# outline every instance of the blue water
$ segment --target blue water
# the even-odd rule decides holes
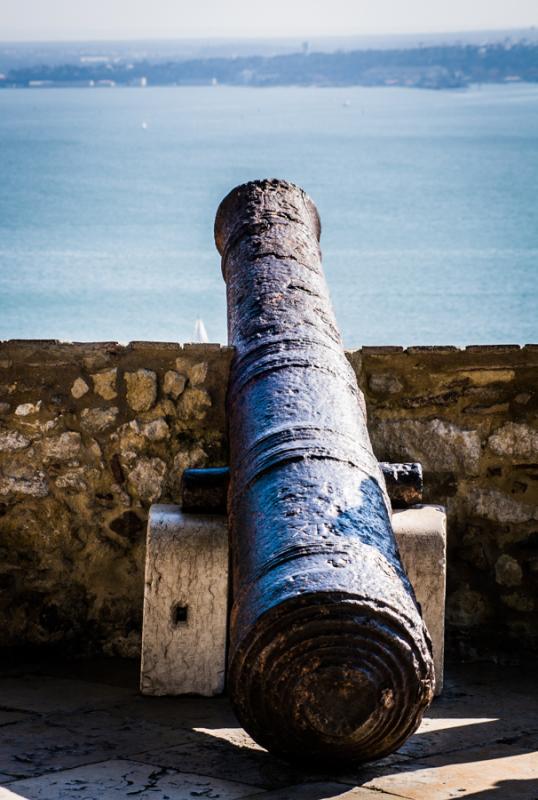
[[[23,337],[80,340],[192,340],[196,316],[202,316],[212,341],[226,341],[224,285],[211,233],[217,203],[236,184],[256,177],[281,176],[302,185],[317,202],[322,221],[325,270],[345,344],[455,344],[538,341],[538,86],[487,86],[459,92],[434,92],[402,89],[196,88],[9,90],[0,92],[0,338]]]

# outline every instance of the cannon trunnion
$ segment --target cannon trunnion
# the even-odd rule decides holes
[[[230,628],[228,688],[241,725],[263,746],[287,759],[339,762],[371,761],[396,750],[416,728],[433,695],[434,681],[430,641],[398,554],[390,521],[390,506],[381,469],[372,451],[366,426],[365,404],[343,350],[324,279],[319,248],[320,222],[314,204],[301,189],[284,181],[256,181],[236,188],[222,201],[216,217],[215,235],[227,288],[229,342],[235,349],[228,394],[230,481],[228,496],[233,596]]]

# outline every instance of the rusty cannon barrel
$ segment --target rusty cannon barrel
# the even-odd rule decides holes
[[[235,347],[228,392],[230,483],[228,497],[233,593],[230,632],[228,690],[241,724],[260,745],[289,760],[340,763],[374,760],[396,750],[415,729],[433,696],[434,680],[430,641],[398,554],[390,519],[390,508],[382,473],[370,446],[363,398],[345,356],[325,284],[319,247],[320,223],[315,205],[300,188],[279,180],[263,180],[237,187],[220,203],[215,224],[215,236],[227,289],[229,343]]]

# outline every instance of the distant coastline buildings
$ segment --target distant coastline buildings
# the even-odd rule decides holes
[[[371,49],[331,52],[311,52],[308,42],[302,43],[301,52],[268,56],[248,56],[157,61],[124,59],[118,56],[81,54],[78,63],[31,66],[11,69],[0,76],[0,88],[47,88],[64,86],[107,87],[121,86],[146,87],[150,84],[160,86],[209,85],[262,86],[398,86],[435,89],[463,88],[475,83],[491,83],[538,82],[538,42],[524,40],[516,42],[508,40],[487,44],[458,44],[395,49]]]

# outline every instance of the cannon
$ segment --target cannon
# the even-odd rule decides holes
[[[227,290],[229,343],[235,348],[227,397],[230,455],[228,514],[231,547],[232,601],[229,636],[228,689],[237,718],[252,737],[271,752],[292,761],[355,763],[378,759],[396,750],[417,727],[433,696],[434,676],[430,640],[399,556],[390,521],[390,506],[382,471],[373,453],[366,425],[365,403],[343,349],[323,274],[319,244],[320,220],[314,203],[299,187],[281,180],[261,180],[237,187],[220,203],[215,222],[215,237]]]
[[[183,511],[191,513],[213,513],[219,514],[226,513],[227,495],[229,480],[229,467],[211,467],[209,468],[188,468],[183,471],[181,483],[181,506]],[[380,462],[379,466],[383,474],[388,495],[393,509],[406,508],[422,502],[423,496],[423,478],[422,467],[420,463],[398,463]]]

